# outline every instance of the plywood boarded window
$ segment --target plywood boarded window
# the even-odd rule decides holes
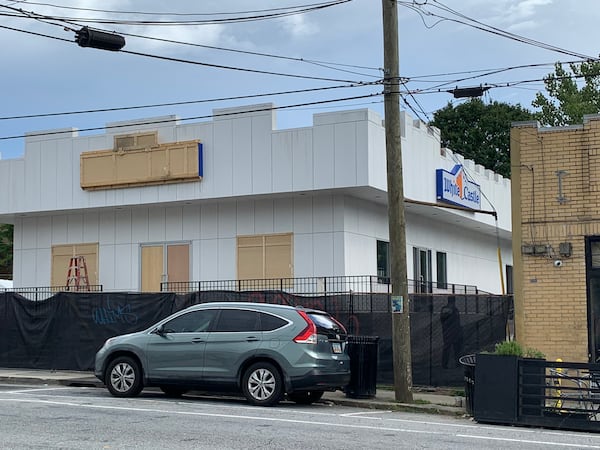
[[[186,291],[190,280],[190,247],[189,243],[179,243],[175,244],[165,244],[143,245],[141,249],[141,288],[142,292],[161,292],[161,282],[170,282],[169,290],[174,290],[180,292]]]
[[[51,257],[51,286],[56,287],[66,286],[69,266],[71,258],[77,256],[84,256],[86,265],[88,280],[90,285],[99,285],[98,266],[98,243],[85,243],[83,244],[74,244],[58,245],[52,246]]]
[[[293,276],[293,236],[290,232],[286,234],[256,235],[252,236],[238,236],[237,241],[237,271],[239,280],[284,279],[291,279]]]

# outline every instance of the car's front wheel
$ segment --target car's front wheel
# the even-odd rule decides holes
[[[304,404],[308,405],[313,403],[319,400],[323,395],[325,391],[297,391],[299,392],[288,393],[288,398],[298,404]]]
[[[109,391],[113,396],[122,397],[132,397],[139,394],[143,388],[142,371],[138,362],[133,358],[126,356],[122,356],[115,359],[108,365],[105,379],[106,385]]]
[[[244,373],[242,381],[242,389],[245,396],[250,403],[260,406],[271,406],[277,404],[281,399],[283,395],[283,382],[282,377],[279,371],[273,364],[266,362],[259,362],[251,365]]]

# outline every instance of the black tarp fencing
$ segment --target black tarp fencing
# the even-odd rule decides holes
[[[310,297],[294,295],[277,291],[204,291],[181,295],[170,293],[79,293],[62,292],[42,301],[32,301],[12,292],[0,293],[0,367],[88,371],[93,369],[95,353],[109,337],[145,329],[161,319],[188,306],[209,301],[247,301],[299,305],[328,311],[346,326],[350,334],[379,337],[378,383],[393,384],[392,354],[392,316],[388,294],[342,294]],[[417,385],[462,386],[462,372],[457,358],[463,354],[492,349],[495,343],[504,339],[508,314],[512,304],[512,297],[463,295],[416,295],[411,295],[411,338],[413,373],[413,383]]]

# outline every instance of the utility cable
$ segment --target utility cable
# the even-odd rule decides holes
[[[281,106],[275,106],[257,109],[215,114],[176,119],[179,121],[187,121],[233,116],[252,113],[291,109],[308,106],[332,103],[369,98],[383,95],[383,92],[358,96],[301,103]],[[115,125],[100,127],[93,127],[76,130],[80,132],[97,131],[101,130],[116,129],[127,127],[158,124],[172,122],[172,118],[161,120],[152,120],[148,122],[130,123],[119,125]],[[0,136],[0,140],[4,140],[19,139],[29,137],[49,136],[63,134],[67,133],[63,130],[58,131],[52,131],[36,133],[27,133],[26,135]]]

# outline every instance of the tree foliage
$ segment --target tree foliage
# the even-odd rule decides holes
[[[12,272],[13,246],[13,225],[5,224],[0,224],[0,275],[11,274]]]
[[[450,103],[445,107],[435,112],[431,125],[435,126],[441,130],[441,140],[444,145],[468,159],[471,159],[489,169],[506,177],[510,177],[510,132],[511,122],[533,120],[534,116],[532,112],[518,105],[496,102],[487,104],[476,98],[455,106]]]
[[[544,78],[545,87],[549,98],[539,91],[531,105],[541,110],[536,113],[536,118],[542,125],[553,126],[561,126],[582,123],[584,114],[595,114],[600,112],[600,61],[593,61],[577,64],[569,64],[570,71],[564,69],[561,63],[555,63],[555,71]],[[584,83],[582,87],[578,86],[577,79],[583,79]]]

